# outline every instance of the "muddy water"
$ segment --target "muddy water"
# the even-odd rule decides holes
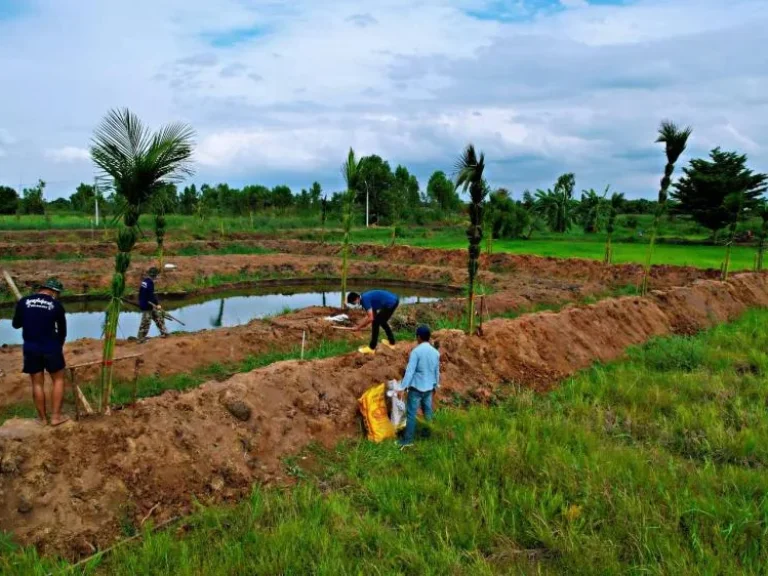
[[[197,299],[187,299],[163,302],[165,309],[185,325],[167,320],[167,328],[172,332],[196,332],[201,330],[242,325],[253,320],[312,306],[339,306],[341,295],[330,286],[307,286],[288,289],[255,290],[220,293]],[[64,303],[67,313],[68,342],[83,338],[101,338],[106,301],[86,301]],[[401,304],[436,301],[451,294],[426,288],[402,287],[391,290],[400,295]],[[12,328],[11,321],[13,309],[0,309],[0,344],[22,344],[21,331]],[[125,312],[121,313],[118,337],[123,339],[137,335],[141,314],[134,308],[126,305]],[[160,335],[153,323],[149,333],[150,337]],[[361,287],[362,291],[371,288]]]

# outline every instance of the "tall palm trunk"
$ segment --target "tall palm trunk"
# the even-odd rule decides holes
[[[110,402],[113,383],[113,364],[119,316],[126,285],[126,274],[130,264],[132,251],[136,243],[137,238],[138,208],[134,206],[128,206],[124,215],[124,226],[118,233],[116,242],[118,250],[115,260],[115,269],[111,285],[111,297],[107,308],[102,358],[100,411],[110,414]]]
[[[667,159],[663,176],[661,180],[657,206],[654,217],[650,239],[646,255],[641,292],[642,296],[648,292],[653,250],[655,245],[660,220],[665,211],[669,188],[675,164],[687,146],[687,141],[692,131],[690,127],[679,130],[674,123],[667,121],[662,121],[656,142],[665,144],[665,151]]]
[[[469,210],[470,224],[466,232],[468,240],[468,301],[467,305],[468,325],[468,334],[472,335],[474,331],[475,309],[474,305],[475,287],[478,270],[483,234],[483,205],[487,192],[487,188],[483,180],[484,162],[484,154],[477,155],[474,146],[469,144],[456,164],[456,170],[457,176],[456,187],[463,187],[464,191],[468,191],[470,196]]]

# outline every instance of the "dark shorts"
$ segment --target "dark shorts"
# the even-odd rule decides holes
[[[63,352],[58,352],[45,354],[43,353],[36,353],[24,352],[23,373],[28,374],[37,374],[46,371],[50,374],[57,372],[64,369],[66,365]]]

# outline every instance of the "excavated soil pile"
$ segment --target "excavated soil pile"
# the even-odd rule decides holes
[[[280,458],[315,441],[330,444],[342,437],[358,434],[356,398],[370,386],[401,374],[409,347],[403,345],[370,358],[354,354],[319,361],[278,363],[222,382],[210,382],[188,394],[167,393],[109,417],[66,424],[60,429],[36,429],[14,420],[0,428],[0,525],[26,544],[35,543],[45,552],[60,551],[77,558],[118,539],[120,522],[139,522],[149,514],[157,522],[191,511],[193,497],[205,502],[231,501],[244,495],[253,481],[282,481]],[[494,387],[513,382],[540,390],[549,389],[561,378],[596,361],[617,358],[626,347],[659,335],[702,328],[734,318],[751,306],[768,306],[768,275],[737,275],[728,283],[706,281],[641,298],[609,299],[590,306],[487,323],[484,338],[469,338],[456,331],[437,333],[442,352],[443,396],[452,392],[471,393],[482,398]]]
[[[481,256],[481,269],[502,273],[514,272],[534,276],[546,276],[580,281],[599,282],[612,286],[636,285],[642,280],[643,268],[640,264],[620,264],[607,266],[596,260],[573,258],[568,259],[504,253]],[[371,244],[358,244],[351,246],[352,257],[384,259],[391,262],[408,262],[414,264],[448,266],[460,268],[466,266],[466,250],[450,250],[423,248],[400,245],[391,247]],[[719,271],[677,266],[658,265],[651,268],[652,283],[655,288],[663,288],[686,285],[698,279],[714,279],[719,277]],[[271,250],[295,254],[329,254],[329,250],[339,254],[341,246],[293,240],[276,241],[262,241],[261,245]]]

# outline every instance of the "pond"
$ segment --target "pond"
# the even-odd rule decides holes
[[[184,324],[167,321],[167,328],[172,332],[191,332],[222,327],[232,327],[246,324],[252,320],[280,314],[312,306],[339,306],[341,295],[334,286],[315,286],[276,287],[224,292],[193,299],[161,300],[165,309]],[[67,313],[68,342],[83,338],[101,338],[106,301],[90,300],[81,302],[64,302]],[[412,286],[399,286],[390,290],[400,295],[401,304],[435,301],[450,296],[451,292]],[[135,307],[125,306],[120,318],[117,337],[124,339],[137,335],[141,314]],[[22,344],[21,331],[13,329],[11,323],[13,308],[2,308],[0,312],[0,344]],[[160,335],[153,323],[149,333],[150,337]],[[372,288],[355,286],[355,290],[364,290]]]

